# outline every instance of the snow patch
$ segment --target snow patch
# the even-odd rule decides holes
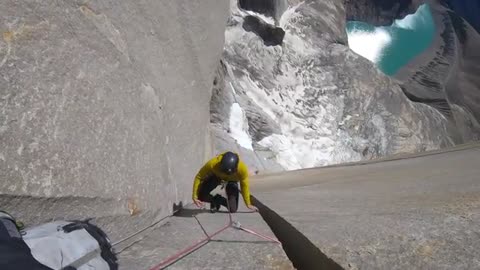
[[[394,21],[393,25],[399,27],[399,28],[410,29],[415,29],[415,23],[416,21],[415,14],[410,14],[412,15],[407,15],[404,19],[396,20]]]
[[[254,102],[270,117],[274,120],[278,119],[277,118],[277,114],[275,111],[276,105],[272,102],[270,98],[264,91],[260,90],[258,86],[246,75],[243,79],[239,81],[239,82],[243,89],[250,89],[245,94]]]
[[[267,23],[271,25],[275,25],[275,21],[274,18],[265,16],[265,15],[256,12],[250,11],[245,11],[245,13],[251,16],[253,16],[257,17],[262,20],[266,23]]]
[[[307,139],[302,132],[292,132],[292,133],[285,135],[274,134],[261,140],[259,143],[262,146],[270,148],[276,155],[277,162],[286,169],[291,170],[314,167],[320,164],[329,164],[329,162],[335,158],[331,155],[334,149],[334,141],[327,137],[322,137],[315,139]]]
[[[244,112],[238,103],[233,103],[231,108],[230,115],[230,121],[229,125],[230,129],[230,136],[235,139],[240,146],[253,151],[252,143],[252,139],[248,133],[248,121]]]
[[[395,20],[392,26],[395,26],[400,28],[409,29],[411,30],[418,29],[419,25],[429,24],[432,19],[431,17],[429,8],[427,4],[422,4],[417,10],[414,14],[407,15],[405,18],[399,20]]]
[[[292,19],[299,15],[296,12],[297,8],[301,5],[305,3],[302,1],[296,5],[287,9],[282,15],[279,21],[279,23],[280,27],[285,28],[286,26],[290,21]]]
[[[302,71],[289,66],[289,71],[277,77],[278,86],[290,91],[282,91],[282,98],[278,91],[268,91],[263,87],[254,81],[247,75],[238,78],[237,82],[239,86],[246,90],[246,95],[261,108],[267,114],[279,124],[282,134],[276,134],[263,138],[258,144],[269,149],[276,155],[276,161],[285,169],[290,170],[313,167],[321,165],[326,165],[343,161],[344,157],[350,155],[339,155],[335,150],[341,146],[335,140],[336,135],[332,131],[332,123],[335,123],[336,107],[328,104],[333,101],[320,97],[319,100],[324,100],[325,104],[324,106],[319,105],[315,114],[315,118],[304,117],[304,118],[296,116],[303,114],[302,109],[295,106],[295,100],[301,99],[305,99],[305,83],[301,76],[294,75]],[[344,140],[339,140],[340,143]]]
[[[361,30],[354,30],[348,33],[348,38],[349,46],[353,51],[375,63],[381,58],[383,49],[393,41],[389,33],[385,30],[381,28],[376,28],[374,32],[369,32]]]
[[[283,43],[288,45],[293,48],[295,48],[298,53],[303,55],[314,54],[316,53],[315,49],[310,46],[305,40],[296,35],[293,35],[287,28],[285,35],[283,42]]]

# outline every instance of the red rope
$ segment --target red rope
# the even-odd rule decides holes
[[[225,230],[231,226],[231,224],[229,223],[221,229],[211,235],[210,235],[191,246],[190,246],[179,252],[166,259],[157,265],[150,269],[151,270],[159,270],[177,261],[192,252],[199,248],[205,244],[212,238]]]
[[[276,243],[281,244],[278,240],[261,234],[254,231],[250,229],[245,228],[241,226],[233,226],[234,223],[233,220],[228,201],[228,196],[225,189],[225,193],[227,200],[227,209],[229,216],[229,220],[227,224],[223,227],[217,231],[203,239],[179,252],[169,257],[150,269],[151,270],[159,270],[164,268],[172,264],[194,251],[200,248],[207,243],[215,236],[226,230],[227,228],[232,227],[239,229],[251,234],[255,235],[259,237]]]
[[[239,229],[246,232],[257,236],[264,239],[277,243],[281,245],[281,242],[278,240],[274,238],[267,236],[263,235],[252,230],[244,227],[240,227],[237,229]]]

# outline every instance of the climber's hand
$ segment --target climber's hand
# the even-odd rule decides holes
[[[203,202],[197,199],[193,199],[194,204],[199,208],[203,208],[204,204]]]

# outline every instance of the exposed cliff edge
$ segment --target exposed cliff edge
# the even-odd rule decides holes
[[[211,0],[146,1],[106,1],[39,1],[9,1],[0,2],[0,109],[0,205],[29,224],[57,218],[111,217],[150,212],[152,216],[164,216],[171,212],[173,204],[191,197],[191,184],[195,171],[210,154],[209,109],[211,85],[216,67],[221,55],[228,12],[228,2]],[[116,233],[129,225],[121,223],[115,229]]]
[[[417,152],[453,145],[447,118],[434,108],[408,99],[397,82],[379,72],[371,63],[354,53],[348,48],[345,26],[347,16],[345,4],[337,1],[289,1],[289,6],[279,18],[272,16],[274,12],[262,10],[258,13],[244,9],[235,1],[231,1],[232,13],[228,23],[224,56],[226,75],[225,91],[231,92],[237,103],[246,110],[248,131],[253,140],[247,147],[251,150],[269,153],[269,157],[286,169],[303,168],[386,156],[402,152]],[[272,28],[281,28],[285,33],[281,43],[276,45],[266,44],[263,37],[255,31],[246,31],[244,26],[254,16]],[[257,121],[262,121],[264,130],[260,137],[255,127]],[[257,112],[259,119],[248,119],[249,111]],[[228,138],[228,130],[224,130],[224,134],[217,137]]]
[[[428,1],[412,0],[380,1],[374,0],[352,1],[347,0],[347,18],[351,20],[365,21],[375,25],[386,25],[415,11],[420,4],[426,3],[430,5],[436,28],[435,40],[426,51],[414,59],[394,76],[401,81],[402,89],[411,101],[427,104],[442,112],[449,119],[453,127],[449,132],[456,143],[461,143],[480,139],[480,77],[480,55],[477,48],[480,47],[480,34],[468,23],[470,22],[478,27],[478,20],[472,14],[480,11],[478,4],[471,1],[434,0]]]
[[[406,94],[414,101],[429,104],[436,108],[449,118],[456,128],[452,132],[455,136],[455,142],[462,143],[480,139],[480,77],[480,54],[478,50],[480,46],[480,35],[461,17],[453,11],[441,4],[431,2],[432,12],[437,28],[437,34],[430,48],[414,59],[405,67],[398,72],[395,77],[399,79]]]

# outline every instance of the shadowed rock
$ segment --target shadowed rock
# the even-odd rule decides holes
[[[403,18],[407,15],[414,13],[423,0],[345,0],[347,16],[347,21],[360,21],[369,23],[375,25],[391,25],[395,19],[399,19]]]
[[[281,45],[283,41],[284,35],[285,37],[285,32],[282,28],[274,26],[264,22],[257,17],[253,16],[246,16],[242,27],[247,31],[256,33],[264,42],[265,46],[272,46]]]
[[[275,9],[277,0],[239,0],[238,2],[240,7],[243,9],[248,10],[254,11],[268,16],[273,16],[275,13]]]
[[[253,196],[251,196],[253,204],[259,208],[260,215],[269,226],[277,238],[282,244],[283,249],[295,268],[300,270],[341,270],[345,269],[328,257],[304,235],[288,222]]]

